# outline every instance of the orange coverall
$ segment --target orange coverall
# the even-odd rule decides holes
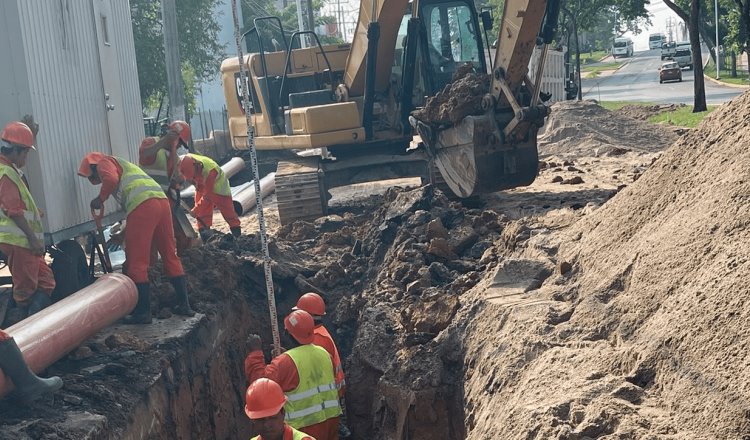
[[[11,338],[11,336],[9,335],[1,329],[0,330],[0,342]]]
[[[153,198],[147,200],[136,207],[127,217],[127,226],[125,230],[125,251],[128,264],[127,275],[136,283],[148,283],[147,271],[150,264],[150,250],[153,242],[162,258],[167,276],[171,278],[184,275],[184,270],[181,262],[176,254],[176,249],[170,204],[167,199],[159,199]],[[97,163],[97,171],[102,183],[99,196],[103,203],[116,189],[122,175],[122,169],[114,157],[106,156]]]
[[[213,214],[213,207],[216,206],[230,227],[239,227],[241,223],[235,211],[231,196],[225,196],[213,193],[213,191],[218,173],[216,170],[210,170],[205,180],[200,173],[182,172],[186,177],[193,181],[196,190],[195,195],[195,205],[192,212],[200,221],[198,225],[199,229],[209,228],[212,226]]]
[[[13,296],[16,303],[24,304],[38,290],[50,295],[54,289],[56,284],[53,273],[47,264],[43,256],[34,255],[30,250],[22,247],[4,243],[0,243],[0,251],[6,255],[8,267],[11,273],[13,284]],[[21,198],[18,187],[9,177],[5,176],[0,181],[0,207],[6,215],[22,215],[26,207]],[[13,168],[13,164],[4,157],[0,157],[0,162]]]
[[[262,350],[257,350],[248,354],[244,363],[244,370],[249,384],[262,377],[270,379],[278,383],[284,392],[288,392],[294,390],[299,384],[299,374],[296,366],[291,357],[286,354],[282,354],[276,357],[267,366]],[[308,434],[318,440],[339,440],[339,423],[340,417],[335,417],[313,425],[298,429],[298,430]]]

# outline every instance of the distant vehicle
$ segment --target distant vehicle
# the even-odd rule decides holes
[[[662,65],[659,69],[659,80],[660,84],[666,81],[672,81],[676,80],[680,82],[682,81],[682,71],[678,63],[673,61],[669,61],[662,64]]]
[[[692,53],[689,47],[682,46],[677,48],[675,55],[671,58],[676,62],[677,62],[680,68],[687,67],[691,70],[693,69]]]
[[[661,54],[661,60],[670,59],[673,57],[676,51],[677,45],[675,42],[667,42],[662,45]]]
[[[650,34],[649,39],[649,49],[660,49],[665,42],[667,42],[667,38],[664,34],[656,33],[654,34]]]
[[[633,41],[628,38],[616,38],[613,44],[613,48],[612,52],[613,58],[622,57],[629,57],[633,56]]]

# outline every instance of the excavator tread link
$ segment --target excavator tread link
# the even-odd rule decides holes
[[[308,158],[301,158],[290,161],[279,162],[275,181],[279,219],[282,225],[289,224],[297,220],[307,220],[324,216],[326,211],[325,194],[322,176],[319,165],[319,161]]]

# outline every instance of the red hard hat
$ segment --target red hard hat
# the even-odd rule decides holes
[[[311,292],[305,294],[300,297],[295,307],[293,307],[293,310],[303,310],[307,312],[312,315],[318,316],[322,316],[326,314],[325,309],[325,305],[324,301],[321,296],[315,293]]]
[[[197,171],[196,166],[197,162],[189,155],[186,155],[181,158],[179,166],[179,170],[186,180],[193,180]]]
[[[27,148],[35,149],[34,144],[34,137],[30,128],[24,123],[18,121],[14,121],[9,123],[3,128],[1,136],[2,140],[10,144],[14,144],[23,146]]]
[[[91,165],[97,165],[100,161],[106,157],[106,155],[100,152],[91,152],[86,155],[81,162],[79,168],[78,175],[88,178],[92,175]]]
[[[191,130],[189,125],[185,121],[177,120],[169,124],[169,129],[173,130],[179,134],[179,138],[187,147],[191,139]]]
[[[259,419],[277,415],[287,401],[287,397],[284,394],[280,386],[275,382],[266,378],[260,378],[253,382],[246,390],[245,399],[246,403],[245,408],[246,415],[251,419]]]
[[[301,344],[308,344],[312,343],[314,336],[314,322],[312,316],[307,312],[303,310],[294,310],[285,318],[284,323],[285,328],[292,336],[296,340]]]

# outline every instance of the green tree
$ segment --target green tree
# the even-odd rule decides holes
[[[219,25],[214,14],[205,11],[213,11],[216,5],[222,4],[224,0],[181,0],[176,3],[179,40],[179,48],[182,65],[182,71],[188,115],[195,107],[195,83],[215,77],[218,73],[221,61],[225,58],[225,47],[218,42]],[[160,102],[161,98],[167,94],[167,85],[160,0],[130,0],[131,12],[141,95],[144,108],[152,108]]]

